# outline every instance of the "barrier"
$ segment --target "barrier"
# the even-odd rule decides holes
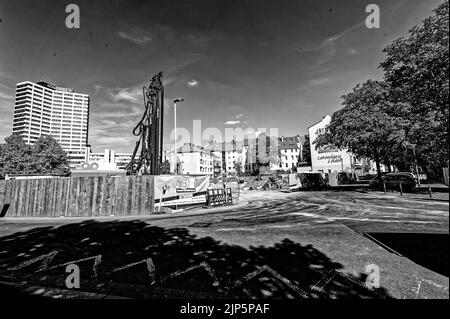
[[[233,203],[233,199],[232,192],[231,188],[226,188],[226,192],[223,188],[220,188],[216,189],[208,189],[207,191],[206,198],[206,202],[207,206],[217,206],[221,205],[232,204]]]
[[[136,176],[118,177],[102,176],[100,177],[80,177],[64,178],[17,180],[0,181],[0,209],[2,217],[26,217],[31,218],[46,217],[70,217],[113,216],[146,215],[153,213],[154,205],[154,176]]]

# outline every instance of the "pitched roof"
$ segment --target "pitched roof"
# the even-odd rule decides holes
[[[301,143],[300,136],[296,135],[298,136],[285,137],[283,136],[279,138],[279,146],[278,144],[279,149],[298,149],[300,148],[299,144]]]

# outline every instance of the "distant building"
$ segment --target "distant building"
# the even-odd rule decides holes
[[[205,145],[204,145],[203,149],[207,152],[214,158],[213,163],[213,167],[217,167],[216,166],[220,167],[221,172],[226,172],[225,155],[223,152],[223,144],[211,140]]]
[[[256,135],[256,138],[251,138],[246,141],[247,148],[246,149],[246,159],[245,172],[251,174],[252,174],[264,171],[265,174],[275,171],[279,169],[279,159],[278,144],[279,144],[277,136],[271,136],[263,132]]]
[[[243,173],[245,168],[247,156],[247,150],[248,146],[245,145],[245,141],[236,141],[234,140],[230,142],[226,142],[218,143],[214,141],[210,141],[207,145],[204,146],[204,150],[209,151],[214,158],[215,162],[214,166],[219,165],[223,173],[232,174],[236,173],[236,167],[239,163],[241,168],[240,173]]]
[[[228,173],[242,173],[245,171],[245,167],[247,163],[247,159],[248,145],[246,145],[246,141],[234,141],[229,142],[225,142],[223,145],[224,153],[224,161],[227,174]],[[240,164],[240,172],[236,172],[236,164]]]
[[[290,137],[285,137],[283,136],[279,138],[278,151],[279,149],[279,156],[278,169],[285,170],[296,168],[302,160],[302,154],[303,144],[305,141],[304,137],[301,137],[298,135]],[[271,168],[275,170],[275,167]]]
[[[74,168],[85,162],[88,155],[88,129],[90,100],[88,94],[76,93],[73,89],[60,87],[42,81],[35,83],[28,81],[17,83],[16,89],[15,106],[13,125],[13,133],[20,134],[27,144],[34,144],[39,137],[43,135],[51,135],[56,139],[67,153],[70,161],[71,168]]]
[[[118,153],[114,151],[109,149],[105,149],[104,152],[99,153],[97,152],[90,152],[88,158],[87,163],[92,166],[95,163],[98,170],[125,170],[127,164],[131,161],[132,153]]]
[[[196,174],[213,175],[213,171],[214,159],[218,161],[218,157],[210,153],[210,151],[204,149],[203,147],[195,145],[191,143],[185,143],[183,146],[177,149],[177,156],[180,163],[181,171],[178,173],[183,174]]]

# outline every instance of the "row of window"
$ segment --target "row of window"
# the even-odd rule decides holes
[[[42,101],[42,98],[62,102],[63,100],[68,101],[74,101],[78,103],[82,103],[80,102],[87,103],[89,100],[88,96],[83,98],[81,97],[67,96],[63,96],[56,93],[52,95],[45,92],[43,95],[42,91],[34,90],[34,91],[27,88],[21,89],[23,88],[16,90],[16,97],[27,95],[33,96],[37,99],[41,99]]]
[[[23,90],[29,90],[31,89],[38,92],[63,96],[67,96],[79,98],[88,98],[84,95],[78,94],[79,93],[64,92],[51,90],[47,88],[43,87],[39,85],[34,85],[30,83],[27,83],[23,84],[17,85],[16,91]]]

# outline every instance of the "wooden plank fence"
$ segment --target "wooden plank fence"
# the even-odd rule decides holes
[[[94,177],[84,177],[41,179],[15,180],[0,181],[0,212],[4,206],[10,204],[5,217],[26,217],[30,218],[49,217],[78,217],[111,216],[150,215],[154,210],[154,181],[153,176],[129,176],[121,177],[98,176]]]

